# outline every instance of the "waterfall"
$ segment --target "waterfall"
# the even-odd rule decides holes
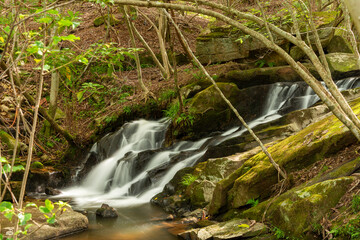
[[[165,134],[170,121],[164,118],[158,121],[137,120],[126,124],[119,130],[102,138],[99,142],[94,144],[87,157],[93,154],[99,159],[100,163],[95,166],[80,183],[75,186],[63,190],[59,197],[71,197],[81,207],[97,207],[103,203],[108,203],[115,207],[131,205],[148,202],[153,196],[162,191],[163,187],[172,179],[176,172],[185,167],[193,166],[205,153],[208,148],[219,144],[228,139],[239,136],[247,131],[241,127],[236,127],[216,136],[202,139],[195,142],[185,141],[179,142],[170,147],[164,148]],[[317,102],[318,98],[310,88],[301,83],[276,83],[271,86],[261,116],[248,123],[251,128],[281,117],[285,113],[298,109],[306,108]],[[336,82],[341,90],[360,86],[359,78],[349,78]],[[78,168],[77,172],[82,171]]]

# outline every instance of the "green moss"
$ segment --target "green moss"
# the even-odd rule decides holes
[[[309,126],[301,131],[268,148],[274,160],[281,166],[285,168],[288,173],[302,169],[332,153],[334,153],[357,140],[344,125],[332,115],[324,119]],[[217,214],[221,208],[227,206],[231,208],[238,208],[245,205],[248,200],[268,197],[271,192],[271,186],[277,183],[278,179],[276,170],[270,163],[266,155],[261,152],[245,162],[243,166],[236,171],[228,178],[218,183],[214,191],[220,196],[214,197],[210,205],[210,214]],[[357,115],[360,111],[360,98],[350,104]],[[244,172],[245,168],[250,170]]]
[[[241,217],[246,217],[260,221],[263,217],[263,213],[266,211],[266,220],[272,225],[277,227],[285,232],[286,236],[299,237],[303,239],[305,233],[311,230],[311,226],[318,223],[325,215],[329,210],[335,206],[346,192],[351,183],[356,179],[352,177],[345,177],[318,183],[307,187],[293,189],[273,199],[263,202],[256,206],[245,211],[241,215]]]
[[[30,167],[32,169],[43,169],[44,167],[44,166],[41,162],[35,161],[37,162],[33,162]]]

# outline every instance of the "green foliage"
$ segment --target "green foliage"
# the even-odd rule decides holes
[[[197,180],[198,177],[191,174],[187,174],[183,176],[181,181],[180,183],[185,186],[189,186],[190,185]]]
[[[56,213],[62,213],[66,210],[65,207],[71,207],[67,203],[60,201],[56,203],[52,203],[50,200],[46,199],[45,202],[45,206],[38,207],[36,204],[32,203],[27,204],[24,209],[16,209],[11,202],[4,201],[0,203],[0,211],[7,220],[12,221],[15,216],[17,220],[17,224],[21,227],[17,232],[12,235],[15,236],[23,235],[24,236],[28,234],[28,229],[32,226],[31,222],[33,222],[32,215],[31,213],[26,213],[26,209],[30,207],[37,208],[45,217],[48,224],[54,224],[56,221]],[[4,235],[0,234],[0,239],[4,239]],[[57,209],[55,209],[55,205],[58,205]],[[6,238],[7,240],[11,240],[12,238]]]
[[[125,106],[123,109],[124,113],[126,114],[130,114],[132,110],[130,106]]]
[[[330,232],[337,239],[344,239],[359,240],[360,238],[360,216],[358,216],[354,219],[351,219],[346,225],[332,229]]]
[[[246,204],[251,205],[251,207],[254,207],[258,205],[259,204],[259,200],[257,199],[252,199],[248,200]]]
[[[159,101],[165,101],[170,100],[176,97],[176,91],[172,89],[165,91],[160,94]]]
[[[194,79],[198,81],[203,80],[207,79],[206,78],[205,74],[201,71],[199,71],[197,72],[192,74]]]
[[[195,116],[191,114],[185,113],[181,113],[176,119],[176,123],[180,125],[181,124],[185,126],[192,126],[194,122],[195,118]]]
[[[30,167],[32,168],[30,169],[43,169],[44,167],[44,166],[41,162],[35,161],[37,162],[33,162]]]
[[[125,60],[125,57],[127,57],[134,60],[135,58],[134,52],[138,52],[143,50],[139,48],[120,48],[117,43],[96,43],[91,45],[91,48],[87,57],[88,58],[92,57],[96,57],[97,61],[96,65],[90,67],[90,71],[102,74],[105,73],[110,76],[117,70],[125,70],[123,64]]]
[[[286,237],[285,232],[280,229],[276,227],[275,226],[272,230],[277,239],[282,239]]]
[[[6,159],[7,158],[1,157],[0,156],[0,160],[2,164],[2,172],[5,173],[10,173],[11,169],[11,165],[9,163]],[[12,169],[12,172],[15,172],[25,170],[25,168],[21,165],[14,165]]]
[[[164,111],[165,117],[171,118],[172,120],[176,120],[175,119],[180,109],[180,105],[178,101],[176,101],[176,102],[172,104],[165,110]]]
[[[355,213],[359,213],[360,211],[360,194],[358,194],[354,196],[352,200],[352,208],[354,212]]]
[[[258,66],[260,68],[264,67],[266,65],[269,67],[274,67],[275,65],[276,64],[272,62],[268,62],[264,59],[261,59],[255,62],[255,66]]]

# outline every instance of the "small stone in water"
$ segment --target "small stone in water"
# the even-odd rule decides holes
[[[118,217],[118,213],[115,208],[111,207],[107,204],[102,204],[102,206],[96,210],[96,215],[105,218],[114,218]]]

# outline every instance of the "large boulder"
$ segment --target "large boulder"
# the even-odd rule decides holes
[[[289,173],[293,171],[299,170],[311,164],[316,161],[323,159],[325,156],[335,152],[355,142],[356,138],[351,133],[340,121],[333,116],[330,116],[322,120],[312,124],[296,134],[287,138],[268,149],[275,161]],[[216,184],[212,200],[210,204],[209,214],[217,214],[223,208],[231,209],[240,207],[246,205],[249,200],[258,198],[263,199],[269,196],[271,192],[271,188],[278,180],[278,175],[275,169],[270,163],[266,155],[262,152],[247,160],[238,170]],[[358,99],[351,104],[355,113],[359,115],[360,109],[360,100]]]
[[[347,77],[348,74],[353,75],[360,72],[360,67],[359,62],[355,55],[354,54],[346,53],[331,53],[326,55],[327,60],[332,74],[335,79],[338,79],[343,77]]]
[[[239,45],[236,41],[236,37],[231,32],[231,28],[217,27],[219,28],[212,28],[209,33],[200,35],[197,39],[196,44],[196,53],[198,56],[199,61],[205,64],[210,63],[231,61],[236,59],[248,57],[249,52],[245,49],[241,49]]]
[[[193,122],[192,126],[184,126],[180,124],[174,127],[176,128],[171,131],[176,132],[178,138],[195,138],[197,139],[206,136],[212,132],[226,130],[231,126],[238,125],[238,121],[232,111],[221,97],[214,87],[211,86],[198,93],[191,99],[187,105],[189,111],[189,115],[193,117]],[[245,120],[251,120],[260,115],[262,111],[262,104],[266,99],[266,94],[263,92],[268,92],[270,87],[267,85],[257,86],[250,88],[239,90],[237,86],[233,83],[225,83],[219,82],[218,86],[227,98],[235,107]]]
[[[299,188],[295,188],[273,199],[264,202],[243,212],[242,216],[261,221],[265,211],[266,213],[265,217],[267,222],[284,232],[287,237],[294,237],[302,239],[313,239],[305,234],[312,230],[312,227],[319,223],[322,218],[328,213],[331,208],[335,207],[341,198],[346,192],[350,185],[356,178],[354,177],[343,177],[325,181],[313,185]]]
[[[326,48],[326,51],[329,53],[353,53],[353,51],[351,49],[350,45],[342,36],[336,35],[330,40],[330,41]]]
[[[257,68],[246,70],[234,70],[224,74],[220,76],[218,81],[225,82],[230,82],[235,83],[238,87],[240,89],[256,86],[258,85],[271,84],[279,82],[299,82],[303,79],[289,66],[281,66],[279,67],[271,67]],[[313,65],[305,64],[309,71],[317,77],[318,75],[312,66]]]

